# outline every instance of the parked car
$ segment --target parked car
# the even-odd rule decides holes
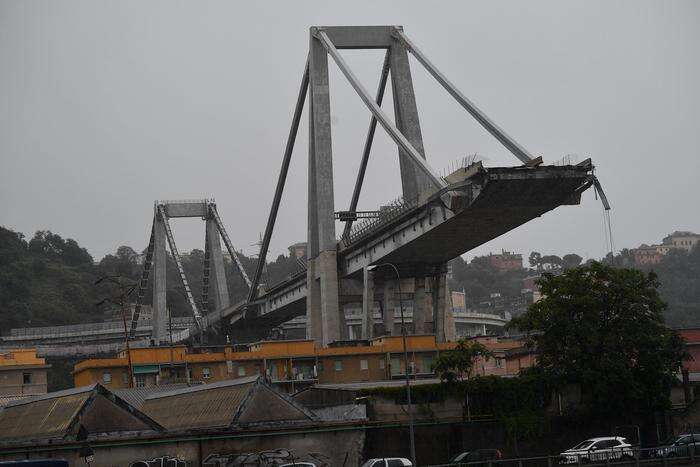
[[[683,434],[670,439],[666,444],[665,444],[652,451],[652,455],[656,457],[679,457],[700,455],[700,434]]]
[[[403,458],[373,458],[375,459],[370,459],[365,462],[361,467],[408,467],[413,466],[410,460]]]
[[[451,465],[457,465],[465,463],[478,462],[502,459],[502,453],[497,449],[476,449],[478,450],[464,451],[452,457],[448,463]]]
[[[43,460],[28,460],[8,461],[0,462],[0,466],[7,467],[68,467],[69,465],[68,461],[63,460],[51,459],[45,459]]]
[[[560,454],[560,464],[578,464],[579,458],[582,463],[593,462],[602,462],[634,457],[632,446],[624,437],[598,437],[586,440]]]
[[[294,462],[292,463],[288,463],[278,466],[281,467],[316,467],[316,464],[309,462]]]

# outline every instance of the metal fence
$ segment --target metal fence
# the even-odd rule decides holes
[[[123,321],[111,321],[109,322],[103,322],[56,326],[21,328],[14,328],[10,330],[9,336],[14,337],[55,337],[71,335],[76,335],[107,332],[123,332]],[[193,325],[193,317],[171,317],[173,328],[178,328]],[[151,326],[151,319],[141,319],[139,322],[139,329],[149,329]],[[131,324],[131,320],[127,320],[127,326]]]
[[[700,444],[697,448],[682,446],[670,446],[672,447],[617,450],[594,451],[573,455],[554,455],[534,457],[499,459],[424,465],[421,467],[453,467],[457,466],[490,467],[549,467],[566,465],[579,467],[584,466],[588,467],[599,466],[653,466],[700,465]]]
[[[369,236],[378,230],[394,221],[405,213],[416,207],[417,202],[404,200],[403,198],[398,198],[387,205],[381,207],[379,217],[366,219],[360,222],[354,224],[350,231],[347,235],[343,235],[342,240],[345,245],[350,245]]]

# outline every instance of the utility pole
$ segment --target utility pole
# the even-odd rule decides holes
[[[399,303],[400,313],[404,363],[405,369],[405,384],[407,400],[409,421],[409,434],[411,465],[416,466],[415,441],[412,400],[411,395],[410,377],[409,370],[410,366],[408,354],[407,339],[407,333],[406,329],[403,305],[403,300],[401,288],[401,278],[397,266],[392,263],[387,262],[368,266],[367,269],[371,271],[381,267],[387,267],[392,268],[396,276],[399,294]],[[393,310],[388,311],[393,313]]]
[[[97,285],[106,280],[115,284],[119,289],[119,294],[113,297],[107,297],[95,305],[99,306],[107,302],[109,302],[119,306],[121,312],[124,330],[125,348],[127,356],[128,370],[128,375],[129,379],[128,384],[129,389],[133,387],[133,381],[134,377],[133,372],[133,368],[130,351],[130,345],[129,332],[126,315],[126,298],[136,289],[136,284],[126,285],[119,274],[112,276],[104,276],[96,281],[93,285]]]

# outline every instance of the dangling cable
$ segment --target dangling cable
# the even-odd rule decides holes
[[[604,209],[604,229],[606,244],[606,250],[609,245],[610,248],[611,260],[614,259],[614,247],[610,213],[611,207],[604,192],[600,183],[596,177],[592,174],[592,178],[596,194],[599,195]]]
[[[605,213],[607,223],[610,245],[610,251],[612,256],[614,257],[614,249],[613,236],[611,223],[611,219],[610,210],[606,210]]]
[[[604,208],[602,212],[603,213],[602,220],[602,225],[604,237],[604,247],[603,251],[607,254],[609,245],[609,239],[608,235],[606,210]]]

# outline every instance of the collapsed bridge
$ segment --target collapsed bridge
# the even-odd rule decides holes
[[[211,328],[220,327],[238,343],[264,338],[269,330],[295,317],[306,316],[306,337],[323,347],[342,340],[400,333],[398,322],[401,305],[405,305],[411,333],[434,333],[439,341],[454,340],[454,326],[447,283],[448,261],[560,206],[579,204],[582,192],[594,185],[608,208],[589,159],[575,165],[544,165],[541,157],[535,157],[507,133],[452,84],[404,32],[402,26],[355,26],[347,27],[311,27],[308,54],[255,271],[249,276],[241,263],[218,214],[214,200],[156,202],[147,255],[137,294],[131,336],[136,337],[140,307],[150,281],[153,288],[152,342],[158,343],[170,341],[165,331],[165,275],[166,243],[175,261],[192,314],[192,324],[171,334],[174,342],[183,342]],[[409,62],[409,53],[488,132],[519,160],[517,165],[509,167],[486,167],[474,160],[443,178],[427,162]],[[260,286],[304,106],[308,105],[308,220],[307,257],[305,268],[277,285]],[[329,58],[335,63],[369,111],[370,117],[350,205],[342,211],[335,206],[334,195]],[[402,191],[399,201],[373,212],[357,210],[376,130],[379,124],[397,145]],[[201,217],[206,223],[205,281],[201,300],[197,303],[187,282],[169,223],[173,217]],[[342,57],[342,49],[382,49],[386,51],[376,94],[371,96]],[[246,300],[231,305],[226,286],[221,239],[248,288]],[[392,86],[393,120],[381,108],[388,83]],[[359,325],[348,323],[349,310],[359,310]],[[338,220],[345,223],[341,233],[335,233]]]

